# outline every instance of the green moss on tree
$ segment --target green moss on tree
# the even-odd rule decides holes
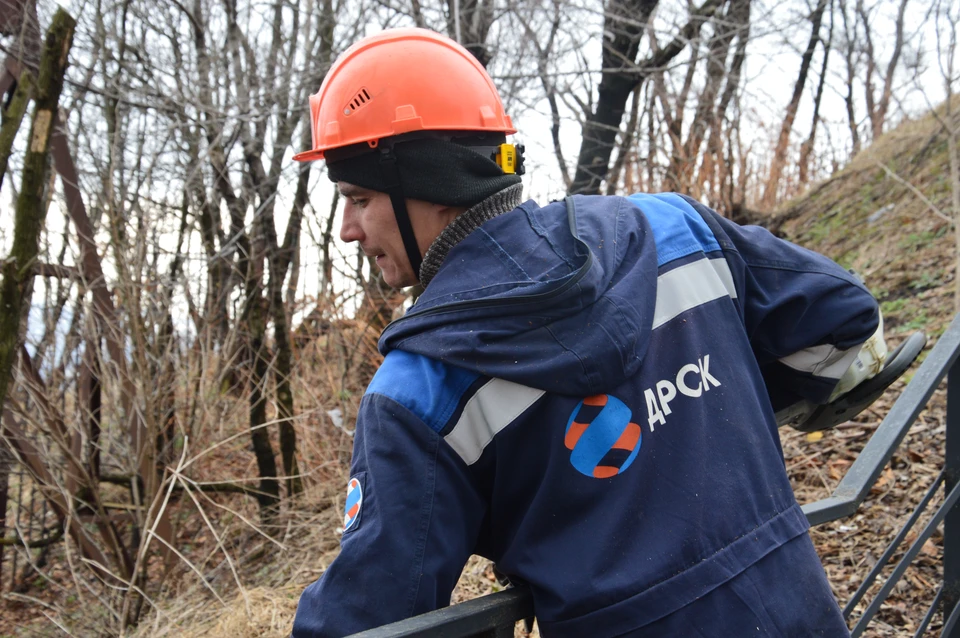
[[[3,181],[7,168],[10,154],[18,131],[20,127],[35,85],[33,75],[25,69],[21,74],[9,106],[2,114],[0,121],[0,188],[2,188]]]
[[[0,406],[4,402],[12,374],[12,368],[20,342],[26,296],[32,282],[33,268],[38,254],[39,240],[45,217],[44,192],[49,170],[48,151],[54,118],[63,86],[68,54],[72,43],[75,21],[65,10],[59,8],[46,35],[34,97],[35,105],[27,151],[25,156],[20,192],[16,205],[12,248],[9,256],[2,264],[2,282],[0,286]]]

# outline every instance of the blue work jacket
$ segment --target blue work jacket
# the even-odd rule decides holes
[[[360,403],[340,555],[300,599],[293,636],[341,636],[446,606],[469,555],[488,556],[511,581],[529,586],[543,637],[684,636],[843,636],[847,632],[785,472],[773,410],[802,398],[823,403],[878,323],[877,304],[861,283],[834,262],[755,227],[738,226],[684,196],[666,194],[625,197],[577,196],[542,207],[531,201],[484,224],[452,249],[410,313],[386,328],[379,346],[386,357]]]

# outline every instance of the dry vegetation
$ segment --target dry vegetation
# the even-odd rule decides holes
[[[170,507],[177,526],[177,545],[184,557],[151,596],[156,606],[140,624],[136,636],[208,636],[229,638],[288,635],[300,590],[319,576],[337,553],[339,521],[351,443],[350,431],[364,383],[379,361],[369,329],[344,321],[332,324],[327,333],[305,340],[297,355],[294,390],[300,412],[297,425],[305,475],[305,492],[286,504],[270,539],[256,524],[256,503],[241,495],[193,493],[175,500]],[[888,338],[893,344],[913,330],[924,330],[935,340],[952,316],[953,253],[949,227],[897,179],[878,166],[882,164],[924,192],[934,204],[944,206],[950,192],[941,169],[946,161],[946,143],[935,120],[931,118],[903,125],[856,158],[851,165],[783,210],[774,223],[784,235],[828,254],[862,273],[884,306]],[[934,479],[943,460],[945,397],[939,390],[856,516],[818,527],[812,533],[839,601],[847,600]],[[93,597],[62,596],[74,576],[70,555],[54,549],[46,568],[28,576],[29,584],[22,593],[9,593],[1,604],[0,636],[58,635],[64,631],[80,636],[102,634],[105,612]],[[792,431],[782,432],[787,465],[801,503],[828,496],[902,388],[900,383],[867,412],[818,439]],[[256,474],[242,425],[243,399],[219,390],[214,380],[202,380],[202,422],[219,424],[218,429],[196,432],[206,451],[184,474],[194,484]],[[940,579],[942,537],[939,531],[925,547],[871,628],[870,636],[911,636]],[[454,601],[486,594],[498,588],[488,562],[475,557],[466,567]],[[335,409],[342,413],[342,425],[335,424]],[[206,517],[196,515],[200,504]]]
[[[0,576],[0,636],[206,636],[229,638],[288,635],[299,595],[336,557],[357,403],[380,360],[375,344],[380,325],[352,318],[330,291],[332,214],[325,219],[322,268],[325,282],[312,324],[288,331],[287,318],[304,310],[297,285],[294,254],[306,205],[309,169],[287,180],[298,185],[286,236],[278,238],[272,216],[286,149],[310,143],[294,139],[300,106],[320,80],[302,70],[338,49],[325,15],[309,25],[311,46],[290,47],[288,74],[302,79],[292,88],[280,73],[254,98],[256,117],[240,117],[231,100],[260,82],[255,69],[217,50],[219,3],[193,15],[179,3],[167,14],[147,2],[135,3],[137,27],[149,35],[180,33],[188,17],[193,41],[172,47],[177,56],[194,45],[197,66],[213,61],[214,71],[168,61],[184,87],[182,98],[155,109],[153,75],[115,72],[133,58],[147,70],[149,61],[124,27],[86,42],[88,58],[116,48],[120,57],[89,74],[131,83],[113,95],[104,87],[104,116],[136,128],[109,131],[111,157],[139,137],[139,158],[158,157],[156,118],[169,117],[188,143],[183,165],[117,196],[112,179],[140,183],[137,162],[113,172],[87,167],[88,193],[107,193],[90,208],[105,220],[99,234],[73,230],[118,273],[115,281],[83,266],[64,274],[55,291],[84,318],[69,328],[67,349],[113,337],[115,350],[98,361],[73,361],[44,369],[44,388],[21,369],[7,406],[25,423],[53,476],[46,495],[62,496],[70,519],[109,551],[111,525],[137,564],[125,565],[115,552],[111,577],[90,568],[72,536],[40,548],[4,547]],[[925,330],[934,342],[953,315],[956,249],[947,213],[951,194],[947,139],[940,121],[933,116],[898,127],[764,224],[859,271],[881,302],[891,346],[914,330]],[[736,0],[704,31],[706,48],[731,65],[721,93],[722,73],[706,84],[687,140],[662,129],[654,104],[676,120],[683,114],[691,84],[673,96],[658,57],[629,56],[644,73],[662,69],[644,91],[620,91],[620,107],[633,92],[633,113],[609,182],[611,189],[671,186],[709,198],[731,212],[748,203],[757,176],[744,169],[752,150],[738,145],[740,70],[749,33],[748,2]],[[856,516],[817,528],[812,533],[839,601],[847,600],[936,476],[943,462],[945,398],[939,390]],[[801,503],[829,495],[903,387],[902,381],[858,418],[818,437],[782,431],[787,467]],[[181,245],[169,263],[148,250],[147,228],[164,226],[182,213],[179,241],[185,240],[191,209],[200,222],[209,279],[206,299],[188,299],[195,332],[188,346],[173,332],[172,298],[203,266],[183,266]],[[942,536],[938,533],[925,547],[868,633],[878,636],[911,636],[940,579]],[[9,516],[0,538],[27,539],[22,530],[63,527],[23,468],[0,456],[11,467]],[[490,563],[474,556],[464,570],[454,603],[498,589]],[[303,476],[302,492],[261,463],[283,449]],[[103,415],[80,396],[85,366],[102,372]],[[183,202],[153,204],[142,195],[181,179],[188,191]],[[55,319],[33,357],[38,370],[57,348]],[[94,495],[71,483],[69,461],[89,465]],[[125,419],[135,417],[158,445],[132,446]],[[361,261],[356,266],[361,305],[377,303]],[[230,229],[209,226],[224,201],[235,203]],[[642,37],[642,23],[633,19],[618,44],[628,49]],[[269,150],[262,144],[270,117],[285,124]],[[789,174],[777,179],[780,196],[806,182]],[[584,121],[613,135],[619,126],[584,113]],[[92,291],[106,302],[82,315],[83,296]],[[386,318],[399,299],[395,297],[366,313]],[[570,174],[555,146],[566,186],[582,181],[581,173]],[[161,518],[170,522],[169,542],[151,533]],[[156,464],[137,468],[143,448],[157,452]],[[288,45],[283,28],[274,27],[275,53]],[[624,4],[630,15],[657,3],[633,0]],[[266,484],[275,491],[272,504],[257,503]],[[76,97],[74,114],[100,107]],[[668,148],[677,164],[664,169],[657,163]],[[296,431],[295,446],[283,445],[283,429]],[[236,87],[209,81],[235,73]],[[255,43],[263,19],[246,24]],[[57,419],[73,428],[71,442],[59,431]],[[157,483],[139,493],[137,474]],[[119,95],[142,97],[119,110]],[[693,176],[688,170],[702,154],[705,166]],[[820,39],[817,16],[808,55]],[[287,371],[281,352],[292,352],[293,369]],[[562,89],[544,83],[546,100]],[[282,405],[288,378],[293,402]],[[552,43],[539,53],[546,69]],[[57,305],[49,284],[46,309]],[[501,54],[498,62],[531,59]],[[258,440],[270,454],[252,454]],[[565,5],[555,4],[557,26]],[[25,369],[32,356],[20,354]]]
[[[379,361],[369,331],[346,321],[305,342],[296,359],[294,393],[301,410],[297,423],[306,480],[304,493],[284,507],[271,540],[255,525],[257,504],[245,496],[194,492],[192,498],[182,496],[170,505],[177,528],[177,544],[183,555],[158,591],[150,593],[156,606],[136,631],[139,636],[206,636],[230,638],[288,635],[300,590],[319,576],[337,553],[339,521],[351,443],[350,430],[364,383]],[[784,235],[828,254],[862,273],[884,306],[888,339],[894,343],[913,330],[925,330],[935,340],[952,316],[953,246],[946,222],[930,213],[909,189],[878,166],[880,162],[923,191],[935,205],[943,205],[950,193],[941,168],[946,160],[946,143],[935,120],[928,118],[901,126],[855,159],[850,166],[783,210],[774,223]],[[856,516],[818,527],[812,533],[839,601],[847,600],[934,479],[943,460],[945,397],[939,390]],[[3,601],[0,636],[58,635],[64,630],[80,637],[102,633],[104,612],[95,599],[61,595],[72,579],[71,557],[54,550],[45,569],[31,575],[25,592],[8,594]],[[790,430],[782,433],[787,465],[801,503],[829,495],[903,386],[899,384],[856,420],[826,433],[820,441]],[[197,484],[256,474],[242,426],[243,399],[219,391],[211,380],[204,394],[205,423],[220,423],[218,431],[197,432],[207,451],[184,475]],[[911,636],[939,581],[943,537],[937,532],[872,626],[870,636]],[[455,602],[487,593],[498,588],[488,562],[474,557],[464,571]],[[341,412],[343,425],[335,424],[335,409]],[[197,516],[199,503],[207,517]]]
[[[781,211],[775,223],[784,235],[827,254],[861,273],[883,305],[888,338],[892,346],[914,330],[925,330],[934,342],[952,317],[953,247],[949,226],[900,181],[878,166],[882,164],[922,191],[932,203],[946,210],[950,192],[946,174],[946,140],[936,119],[929,117],[900,127],[858,156],[848,167]],[[245,588],[234,592],[224,604],[211,604],[211,596],[185,574],[178,594],[159,606],[162,611],[143,624],[143,635],[286,636],[301,588],[318,576],[335,554],[341,492],[324,486],[341,485],[343,480],[320,481],[344,476],[343,451],[349,442],[324,422],[326,406],[317,404],[317,397],[337,395],[328,391],[299,397],[299,405],[317,405],[301,422],[302,440],[307,446],[304,465],[315,474],[301,502],[284,519],[289,531],[282,537],[283,549],[249,535],[235,547],[251,543],[238,556]],[[847,601],[935,478],[942,464],[945,428],[945,392],[938,389],[856,516],[817,527],[811,532],[839,601]],[[800,502],[810,502],[829,495],[903,387],[902,381],[854,421],[826,433],[821,439],[785,429],[782,434],[786,463]],[[873,636],[912,636],[940,581],[942,532],[934,534],[867,632]],[[488,562],[475,557],[466,567],[454,600],[464,600],[498,589]],[[299,358],[301,393],[318,386],[330,388],[333,374],[318,345]],[[356,396],[343,404],[352,416]],[[929,631],[937,631],[942,619],[936,617]],[[340,450],[339,462],[329,459],[333,450]],[[216,577],[228,580],[221,563]],[[206,552],[212,552],[211,539],[206,539]],[[196,534],[194,541],[201,546],[205,539]]]
[[[197,420],[209,424],[181,449],[190,464],[181,470],[182,484],[195,488],[178,492],[168,505],[175,530],[174,543],[181,555],[158,589],[147,594],[157,607],[138,627],[139,636],[192,635],[288,635],[296,602],[303,585],[317,578],[339,549],[337,531],[352,444],[352,427],[363,388],[380,359],[370,330],[345,321],[332,331],[312,338],[298,353],[294,389],[297,404],[302,407],[297,423],[304,474],[305,492],[288,502],[271,528],[259,521],[256,500],[242,495],[201,492],[200,486],[210,482],[253,483],[257,474],[243,420],[247,406],[243,394],[221,389],[222,379],[193,379],[193,384],[179,383],[180,389],[198,388],[192,395],[203,413]],[[111,635],[109,610],[118,604],[57,548],[35,570],[24,568],[25,553],[20,552],[19,590],[6,593],[0,604],[0,636],[61,635],[65,631],[77,636]],[[148,568],[156,577],[164,569],[158,556]],[[186,409],[188,393],[178,394],[178,402]],[[7,548],[6,570],[9,578],[11,559]],[[78,587],[77,579],[88,580]]]

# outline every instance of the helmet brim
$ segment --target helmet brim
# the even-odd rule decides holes
[[[294,155],[292,160],[299,162],[306,162],[324,159],[324,150],[309,150]]]

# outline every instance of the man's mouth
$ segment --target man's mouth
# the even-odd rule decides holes
[[[363,251],[364,255],[368,258],[374,258],[377,263],[383,258],[385,257],[385,253],[378,253],[374,251],[369,251],[364,249]]]

